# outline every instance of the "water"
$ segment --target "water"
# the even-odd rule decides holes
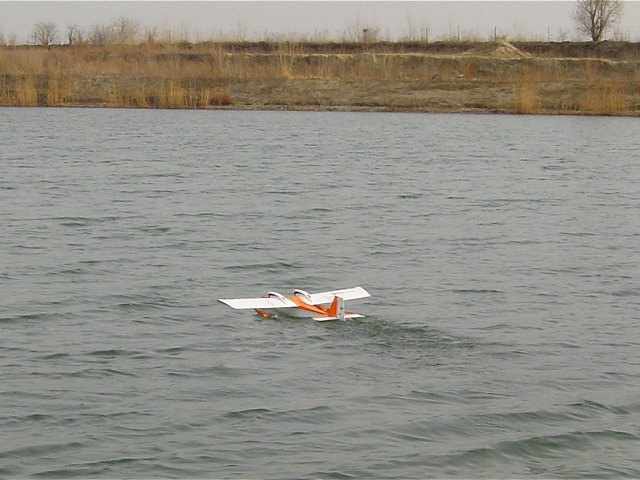
[[[215,478],[640,477],[640,230],[636,119],[606,118],[255,112],[214,112],[3,108],[0,117],[0,477],[73,478]],[[215,299],[303,289],[317,291],[358,285],[366,287],[373,297],[347,305],[367,318],[321,324],[286,316],[265,320],[249,312],[232,311]]]

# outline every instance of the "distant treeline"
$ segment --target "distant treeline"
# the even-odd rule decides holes
[[[512,43],[539,43],[543,42],[560,44],[582,38],[590,38],[589,30],[575,18],[577,29],[572,33],[560,27],[554,35],[549,31],[545,36],[503,31],[495,27],[482,33],[477,29],[449,28],[448,34],[434,35],[425,21],[419,24],[408,16],[406,29],[403,34],[391,38],[388,28],[385,33],[380,26],[370,22],[362,22],[356,17],[344,30],[331,33],[327,30],[318,30],[310,35],[291,33],[270,33],[266,31],[260,36],[265,42],[248,41],[246,26],[239,22],[233,32],[220,32],[205,36],[191,33],[184,24],[177,28],[150,26],[145,26],[135,19],[122,15],[108,22],[88,27],[76,24],[61,26],[49,21],[37,22],[26,39],[18,39],[17,34],[0,31],[0,46],[35,45],[45,46],[54,45],[74,45],[85,44],[95,46],[123,44],[159,43],[163,44],[220,42],[227,40],[231,43],[254,44],[294,41],[299,43],[358,44],[370,44],[453,43],[467,43],[506,40]],[[607,14],[614,5],[620,4],[622,0],[605,0],[603,8],[588,20],[604,29],[600,38],[592,40],[596,43],[606,38],[603,33],[608,30],[612,32],[611,38],[616,42],[630,39],[613,28],[622,16],[622,7],[612,16]]]

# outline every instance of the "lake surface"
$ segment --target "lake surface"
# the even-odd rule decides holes
[[[640,477],[640,169],[637,119],[516,116],[1,108],[0,123],[0,477],[73,478],[387,478]],[[289,295],[295,287],[314,292],[361,285],[372,297],[346,304],[366,318],[322,323],[286,316],[267,319],[217,303],[218,298],[260,296],[271,290]]]

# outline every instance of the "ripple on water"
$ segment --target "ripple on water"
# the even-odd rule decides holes
[[[9,152],[1,170],[0,288],[0,477],[85,478],[412,478],[639,477],[638,270],[637,120],[610,118],[363,114],[288,112],[168,111],[65,109],[2,109],[0,148]],[[297,289],[315,291],[363,285],[373,296],[347,306],[367,317],[346,322],[318,323],[283,315],[267,320],[245,311],[233,311],[215,300]]]

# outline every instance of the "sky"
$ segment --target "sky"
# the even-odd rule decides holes
[[[352,39],[355,33],[365,28],[378,32],[382,39],[398,40],[410,37],[433,41],[455,38],[489,40],[496,34],[512,40],[580,40],[571,16],[576,1],[473,0],[427,1],[237,1],[210,0],[206,1],[86,1],[12,1],[0,0],[0,40],[23,44],[29,42],[35,24],[39,22],[54,22],[59,32],[59,41],[64,42],[64,33],[68,25],[74,24],[86,31],[97,25],[103,26],[122,16],[137,22],[143,30],[151,28],[193,41],[224,39],[264,40],[285,39],[333,40]],[[624,15],[618,30],[623,40],[640,41],[640,1],[626,1]]]

